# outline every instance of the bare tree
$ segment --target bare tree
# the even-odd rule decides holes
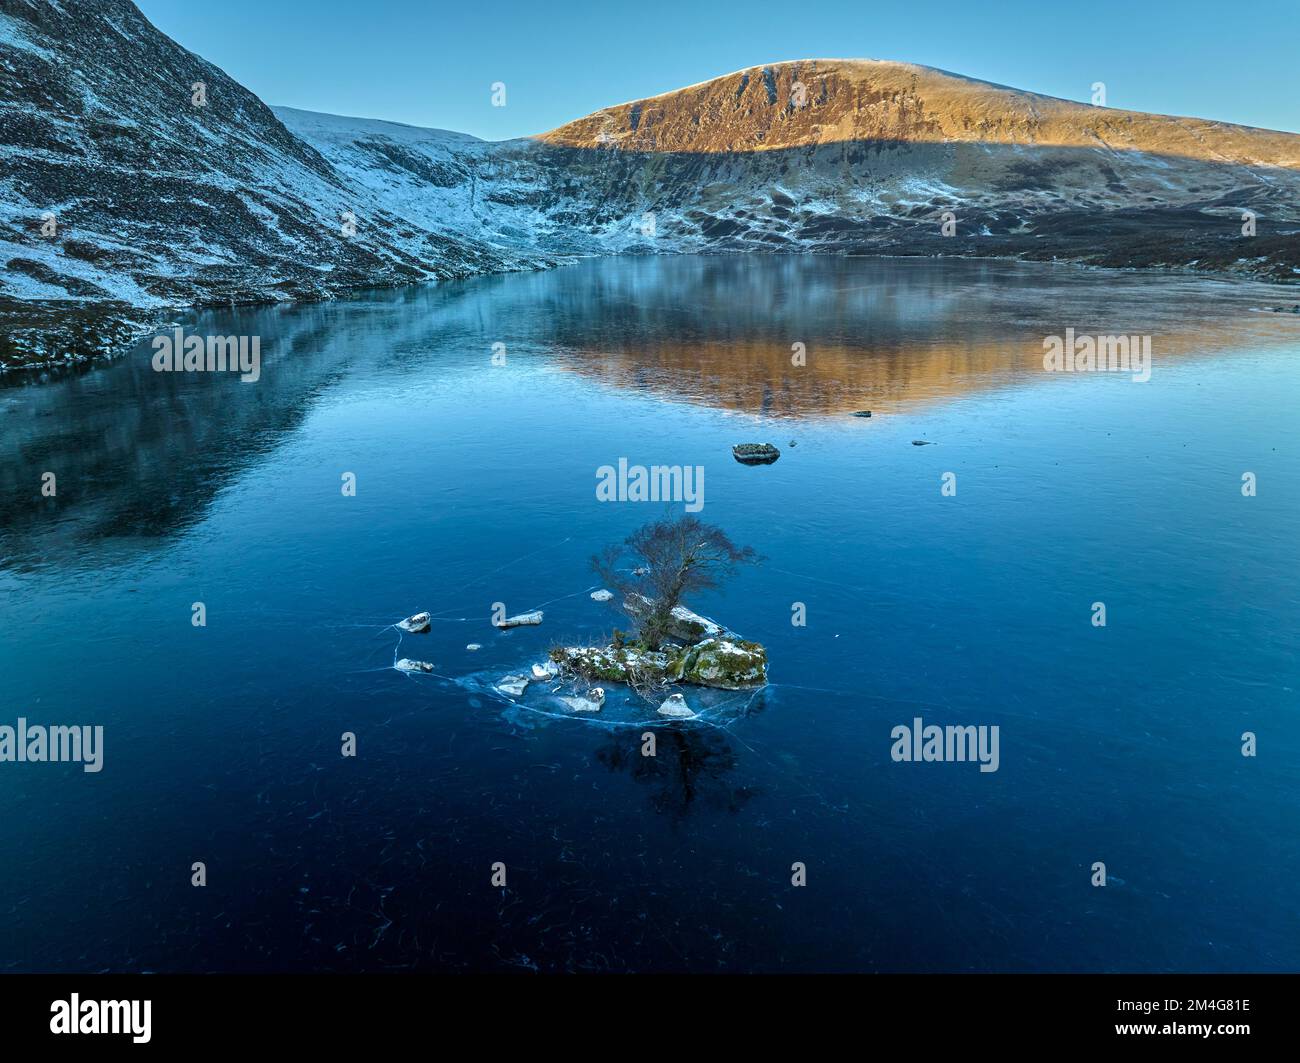
[[[670,634],[672,610],[689,594],[713,588],[739,564],[756,561],[757,555],[752,547],[737,547],[721,529],[688,515],[670,517],[644,525],[620,544],[614,544],[592,558],[592,566],[604,582],[618,594],[635,627],[639,641],[649,650],[658,650]]]

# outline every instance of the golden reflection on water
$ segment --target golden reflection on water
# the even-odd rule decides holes
[[[645,391],[660,398],[753,414],[795,418],[840,416],[866,409],[878,417],[1001,387],[1039,386],[1098,375],[1044,371],[1044,339],[1072,328],[1080,335],[1150,336],[1153,380],[1174,363],[1241,350],[1300,343],[1300,317],[1257,312],[1258,298],[1239,291],[1198,301],[1181,295],[1167,304],[1135,310],[1130,296],[1122,293],[1107,303],[1104,292],[1090,289],[1056,306],[1026,305],[1013,315],[998,307],[975,307],[969,299],[937,299],[928,306],[931,316],[917,327],[911,315],[881,321],[878,316],[855,331],[855,314],[837,311],[820,318],[794,313],[787,329],[779,323],[789,308],[773,305],[770,317],[745,332],[731,315],[711,326],[707,310],[687,316],[664,314],[646,329],[622,329],[616,337],[597,327],[591,340],[565,336],[553,349],[555,367],[608,387]],[[623,316],[634,317],[647,309],[643,303]],[[803,344],[803,365],[798,364],[798,344]]]

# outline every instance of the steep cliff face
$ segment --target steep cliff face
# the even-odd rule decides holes
[[[602,110],[535,138],[490,144],[458,133],[268,107],[222,72],[161,34],[126,0],[0,0],[0,367],[72,359],[118,347],[170,307],[328,297],[354,289],[543,266],[577,256],[629,252],[820,252],[1061,258],[1112,266],[1195,267],[1294,281],[1300,273],[1300,136],[1196,120],[1115,111],[1039,96],[910,65],[862,60],[816,60],[755,67],[670,93]],[[1255,235],[1242,233],[1246,212],[1255,217]]]

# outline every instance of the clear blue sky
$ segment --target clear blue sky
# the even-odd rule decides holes
[[[910,61],[1050,95],[1088,101],[1092,82],[1105,81],[1109,106],[1210,118],[1300,132],[1300,0],[1184,0],[959,0],[653,0],[593,2],[482,0],[136,0],[146,16],[168,35],[221,67],[268,103],[459,130],[492,140],[537,133],[610,104],[671,90],[746,66],[779,60],[821,57],[864,57]],[[499,80],[507,85],[507,106],[491,107],[489,86]]]

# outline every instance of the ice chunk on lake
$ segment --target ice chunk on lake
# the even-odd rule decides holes
[[[512,697],[521,697],[530,681],[528,677],[520,675],[506,675],[496,685],[497,690]]]
[[[596,687],[589,690],[585,696],[567,696],[559,699],[575,712],[600,712],[605,700],[605,692],[603,688]]]
[[[512,628],[518,626],[533,626],[542,624],[544,615],[542,611],[536,611],[505,618],[495,624],[499,628]]]
[[[660,705],[658,712],[662,715],[675,718],[694,718],[696,714],[692,711],[680,693],[673,693]]]

